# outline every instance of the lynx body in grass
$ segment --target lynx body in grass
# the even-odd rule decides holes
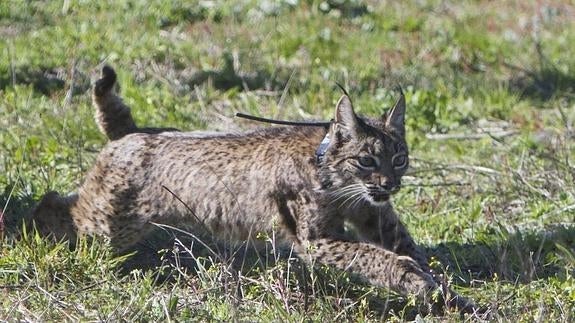
[[[305,261],[330,265],[353,273],[375,285],[388,287],[403,294],[413,294],[425,299],[439,288],[430,271],[425,255],[414,242],[394,211],[389,199],[400,187],[401,178],[409,166],[404,124],[405,104],[403,94],[390,112],[378,118],[361,118],[356,115],[349,97],[344,95],[336,105],[334,123],[329,129],[313,127],[272,127],[240,134],[186,133],[170,129],[137,127],[128,108],[114,91],[116,74],[110,67],[104,67],[102,77],[95,85],[93,97],[98,125],[111,141],[103,148],[77,193],[64,197],[54,192],[48,193],[35,209],[33,217],[40,231],[47,234],[73,239],[79,234],[108,236],[114,247],[123,250],[143,239],[156,223],[208,231],[219,238],[251,239],[261,232],[274,233],[278,240],[293,247]],[[475,307],[464,298],[454,293],[444,293],[446,305],[471,311]],[[316,150],[327,134],[330,140],[320,161],[316,157]],[[357,238],[345,236],[345,223],[359,233]]]

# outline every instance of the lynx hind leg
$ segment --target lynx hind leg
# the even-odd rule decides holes
[[[76,238],[76,230],[70,211],[71,206],[77,201],[77,195],[72,195],[65,197],[60,196],[57,192],[48,192],[42,199],[32,212],[32,221],[41,235],[46,236],[51,236],[58,240],[67,239],[74,242]]]
[[[130,109],[115,92],[114,89],[117,80],[117,76],[114,70],[108,66],[102,67],[102,77],[96,81],[93,91],[93,103],[96,109],[95,114],[95,119],[101,131],[111,140],[119,139],[126,135],[137,131],[138,129],[133,119]]]

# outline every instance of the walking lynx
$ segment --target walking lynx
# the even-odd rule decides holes
[[[241,240],[249,239],[261,232],[269,233],[275,230],[276,237],[285,244],[293,247],[304,261],[333,266],[353,273],[374,285],[387,287],[402,294],[415,294],[423,300],[430,300],[429,295],[440,288],[434,279],[424,254],[414,242],[394,211],[389,198],[400,189],[402,175],[406,172],[409,163],[404,124],[405,104],[403,93],[389,113],[377,118],[358,117],[348,96],[344,95],[337,103],[334,120],[329,128],[295,127],[271,127],[241,134],[181,132],[170,129],[137,127],[128,108],[113,90],[117,75],[110,67],[104,67],[102,78],[95,84],[93,95],[97,121],[101,129],[111,140],[102,150],[77,193],[64,197],[55,192],[47,193],[34,211],[33,217],[40,231],[46,234],[74,239],[77,234],[102,235],[109,237],[112,245],[122,251],[140,240],[158,223],[202,229]],[[440,302],[467,311],[474,311],[474,304],[446,289]],[[359,234],[357,238],[347,237],[343,225],[351,227]]]

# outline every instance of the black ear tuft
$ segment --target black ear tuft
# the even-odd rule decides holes
[[[335,82],[335,83],[344,94],[345,95],[349,97],[349,95],[347,91],[344,86],[339,83],[340,82]]]
[[[406,106],[405,97],[400,87],[400,97],[393,107],[385,117],[385,125],[386,127],[396,131],[403,135],[405,132],[405,112]]]
[[[335,120],[335,124],[339,127],[349,131],[356,132],[358,125],[358,120],[353,108],[351,101],[347,95],[343,95],[339,100],[336,106]]]
[[[94,92],[96,96],[103,96],[110,92],[114,86],[117,80],[117,76],[115,72],[111,67],[106,65],[102,69],[102,78],[95,82]]]

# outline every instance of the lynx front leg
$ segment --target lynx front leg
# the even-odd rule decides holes
[[[349,217],[349,221],[354,225],[362,240],[375,244],[400,255],[408,256],[412,258],[417,262],[424,272],[430,273],[429,265],[426,255],[414,241],[407,229],[401,222],[390,204],[384,208],[367,210]]]
[[[388,288],[404,295],[414,295],[427,303],[431,303],[428,297],[433,292],[438,290],[438,286],[431,275],[425,272],[417,262],[411,257],[397,253],[371,243],[355,241],[348,241],[339,238],[343,230],[343,221],[344,217],[335,210],[320,207],[309,201],[313,199],[302,197],[301,200],[307,203],[297,203],[297,200],[285,201],[278,201],[280,216],[285,219],[295,219],[284,223],[295,223],[291,230],[298,253],[307,258],[312,263],[319,263],[332,266],[354,274],[374,285]],[[294,214],[299,215],[296,222]]]
[[[360,237],[364,240],[392,251],[400,255],[408,256],[415,260],[419,265],[423,272],[430,274],[442,288],[446,305],[450,308],[456,308],[464,312],[472,313],[476,311],[475,305],[469,300],[453,291],[442,282],[440,277],[437,277],[430,268],[425,253],[417,245],[412,238],[406,228],[401,222],[391,206],[376,211],[366,212],[349,219],[359,232]]]
[[[306,252],[312,262],[316,262],[333,266],[341,270],[348,271],[361,277],[374,285],[388,288],[404,295],[414,294],[421,299],[427,300],[427,296],[433,291],[437,289],[437,285],[429,274],[423,272],[419,265],[410,257],[399,255],[393,252],[367,243],[343,241],[328,239],[318,239],[307,242]]]

